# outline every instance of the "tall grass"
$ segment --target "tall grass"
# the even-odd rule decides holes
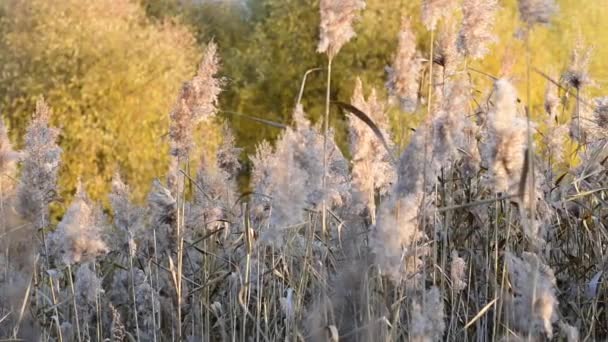
[[[183,87],[170,114],[169,135],[173,163],[167,175],[155,181],[145,206],[132,202],[129,187],[116,174],[110,196],[111,210],[105,211],[80,188],[59,223],[51,222],[49,205],[58,204],[56,178],[61,151],[56,142],[60,132],[49,126],[50,108],[40,100],[21,152],[13,150],[4,126],[0,124],[0,337],[9,340],[46,341],[484,341],[603,340],[608,338],[605,277],[607,237],[607,100],[585,98],[585,89],[593,83],[586,69],[591,55],[578,48],[559,80],[528,67],[529,76],[547,77],[546,105],[537,108],[521,100],[511,79],[502,75],[473,84],[469,61],[489,53],[495,0],[464,0],[461,27],[455,26],[453,1],[424,1],[423,18],[432,35],[429,56],[416,50],[415,37],[405,18],[393,67],[388,70],[389,94],[412,116],[426,103],[425,120],[410,134],[408,147],[396,152],[386,116],[387,103],[358,79],[347,114],[351,161],[347,160],[335,143],[329,121],[331,101],[331,61],[355,33],[351,25],[364,5],[363,1],[321,1],[322,24],[319,51],[328,54],[326,113],[322,126],[312,124],[299,100],[293,112],[293,125],[286,127],[274,144],[262,142],[252,157],[251,192],[238,193],[239,150],[227,124],[223,129],[223,141],[215,156],[206,156],[195,171],[188,161],[196,150],[191,131],[198,122],[214,118],[223,80],[216,76],[220,64],[213,42],[208,46],[197,75]],[[552,1],[521,1],[521,18],[531,35],[533,25],[547,23],[556,8]],[[565,144],[577,144],[576,156],[566,155]],[[547,119],[537,123],[530,119],[546,115]]]

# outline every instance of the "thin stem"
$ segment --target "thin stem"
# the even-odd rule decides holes
[[[327,172],[327,167],[328,159],[327,161],[328,148],[327,143],[329,131],[330,102],[331,92],[331,79],[332,57],[328,57],[327,77],[326,104],[324,121],[324,125],[323,162],[323,166],[322,187],[324,192],[326,190]],[[326,201],[323,197],[322,210],[322,233],[325,237],[327,230],[327,212]]]
[[[576,89],[576,102],[575,106],[577,123],[577,131],[579,138],[579,143],[583,144],[584,146],[585,140],[581,130],[580,115],[580,90],[578,86]]]
[[[427,116],[424,123],[429,129],[424,129],[424,137],[425,141],[424,146],[423,171],[423,189],[426,189],[427,183],[427,168],[429,153],[428,149],[429,143],[429,131],[432,126],[426,124],[431,121],[432,113],[432,108],[433,68],[434,40],[434,30],[431,31],[430,55],[428,87],[427,112]],[[421,224],[421,227],[424,227],[426,222],[425,207],[423,204],[425,201],[426,195],[426,191],[423,191],[423,195],[421,203],[421,215],[422,219],[418,222]],[[435,270],[433,270],[433,278],[435,279]],[[435,283],[435,280],[432,282]]]
[[[431,33],[430,51],[429,68],[429,76],[428,93],[428,97],[427,110],[428,116],[430,119],[432,107],[432,101],[433,79],[433,75],[434,43],[434,30],[432,30]]]
[[[59,342],[63,342],[63,340],[60,323],[59,322],[59,317],[57,297],[56,298],[54,287],[53,277],[49,276],[48,278],[50,287],[51,296],[55,317],[56,315],[55,323],[57,330],[57,334]]]
[[[139,330],[138,313],[136,301],[136,294],[134,274],[133,260],[133,256],[131,255],[131,251],[130,240],[129,242],[129,265],[131,276],[131,285],[133,305],[134,318],[136,330],[136,338],[138,342],[140,341]],[[131,235],[129,231],[129,239],[131,239],[130,235]]]
[[[531,28],[528,24],[526,35],[526,58],[527,98],[527,108],[526,112],[527,116],[527,134],[528,144],[526,153],[527,153],[528,164],[527,177],[530,177],[530,181],[528,184],[528,179],[524,180],[531,189],[528,189],[529,197],[529,204],[527,212],[528,219],[527,224],[532,226],[533,214],[534,210],[533,206],[535,193],[534,192],[535,187],[534,166],[534,160],[533,145],[531,123],[531,100],[531,57],[530,40]]]
[[[182,208],[184,199],[185,199],[185,177],[182,177],[184,180],[183,182],[177,182],[176,187],[176,206],[177,210],[176,229],[177,255],[177,267],[175,280],[177,311],[177,338],[181,342],[182,330],[181,318],[182,314],[181,310],[182,284],[181,274],[182,272],[182,231],[183,212]],[[181,163],[178,157],[178,165]]]
[[[75,292],[73,281],[73,277],[70,264],[68,264],[68,276],[71,293],[73,301],[75,319],[76,321],[76,330],[79,342],[82,341],[81,336],[79,319],[77,306]]]
[[[303,95],[304,91],[308,76],[310,74],[313,72],[322,70],[322,68],[314,68],[306,71],[303,77],[298,96],[296,105],[297,104],[298,106],[301,102]]]

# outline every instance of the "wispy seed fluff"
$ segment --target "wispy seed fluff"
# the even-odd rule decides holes
[[[386,195],[396,180],[396,172],[388,152],[370,128],[361,120],[352,114],[348,114],[349,134],[349,145],[352,158],[352,181],[356,204],[364,207],[372,218],[373,223],[375,219],[375,194],[377,193],[382,196]],[[378,99],[374,88],[369,97],[365,99],[361,80],[357,78],[354,92],[351,99],[351,103],[370,117],[381,130],[390,147],[392,145],[388,129],[388,122],[383,104]]]
[[[449,82],[444,86],[445,94],[439,109],[434,115],[433,122],[433,132],[432,139],[433,147],[432,151],[433,155],[433,168],[436,170],[443,166],[447,166],[460,156],[458,152],[458,148],[466,148],[467,142],[463,131],[468,120],[465,116],[467,112],[470,91],[470,87],[467,81],[460,79]]]
[[[535,218],[539,193],[538,185],[542,182],[536,179],[538,175],[528,171],[530,165],[527,161],[528,149],[528,121],[517,111],[517,97],[516,90],[510,82],[504,79],[500,79],[495,82],[492,108],[488,114],[487,133],[485,151],[485,158],[489,163],[489,169],[493,178],[494,190],[512,196],[518,204],[521,216],[525,223],[523,227],[525,235],[534,243],[540,242],[538,226]]]
[[[569,86],[578,90],[580,90],[585,87],[595,85],[595,83],[591,78],[589,74],[589,69],[592,53],[592,49],[584,46],[583,40],[579,38],[571,54],[570,63],[566,70],[562,73],[562,80]]]
[[[127,231],[133,227],[139,219],[140,214],[135,206],[131,203],[130,198],[131,195],[129,187],[125,184],[120,176],[120,174],[116,173],[112,181],[112,191],[109,196],[114,214],[114,218],[115,226],[121,230]]]
[[[0,183],[2,186],[2,191],[5,192],[8,190],[7,185],[12,183],[11,178],[15,175],[16,169],[16,162],[20,159],[20,154],[14,150],[10,140],[8,136],[8,131],[1,117],[0,118]],[[4,196],[1,192],[0,196]]]
[[[83,189],[79,186],[75,197],[67,211],[54,232],[49,235],[49,239],[51,248],[51,253],[58,259],[64,263],[69,265],[81,262],[94,260],[98,256],[105,254],[108,250],[106,243],[102,240],[101,233],[103,226],[99,216],[98,216]]]
[[[201,163],[197,176],[197,186],[195,190],[195,198],[189,218],[189,225],[197,230],[203,229],[214,230],[218,229],[223,226],[225,221],[232,221],[230,215],[232,207],[237,199],[237,193],[238,191],[236,181],[237,174],[241,166],[238,157],[240,149],[235,147],[234,142],[234,137],[229,127],[225,124],[223,130],[223,141],[218,150],[215,165],[204,160]]]
[[[156,240],[163,245],[157,247],[162,250],[162,249],[171,247],[176,239],[174,235],[177,216],[177,202],[169,189],[164,186],[156,179],[148,196],[148,202],[150,213],[150,223],[156,234]]]
[[[402,24],[398,39],[398,45],[396,54],[394,58],[392,67],[387,68],[388,76],[388,80],[386,85],[390,95],[396,97],[400,102],[401,106],[404,111],[411,112],[415,111],[418,104],[422,62],[420,57],[416,48],[416,38],[412,29],[410,21],[407,17],[402,18]]]
[[[588,104],[586,103],[581,103],[578,112],[575,110],[572,115],[572,119],[570,122],[570,136],[581,144],[586,144],[605,139],[608,132],[608,97],[601,97],[595,98]]]
[[[170,114],[170,126],[169,135],[171,142],[171,155],[183,157],[187,155],[191,149],[193,144],[192,137],[192,131],[197,123],[215,116],[217,109],[218,98],[223,81],[221,78],[216,77],[219,70],[219,58],[217,54],[217,46],[213,41],[208,44],[202,61],[199,66],[196,76],[191,80],[183,84],[176,102]]]
[[[519,185],[524,166],[527,143],[527,121],[518,113],[517,104],[517,94],[513,85],[507,79],[498,79],[494,85],[493,105],[488,115],[488,133],[485,159],[489,161],[489,168],[492,172],[495,191],[511,194],[518,194]]]
[[[540,24],[546,24],[550,22],[551,18],[558,10],[558,6],[554,0],[519,0],[518,3],[519,13],[522,21],[529,25]]]
[[[435,341],[442,341],[445,329],[444,308],[443,299],[439,290],[437,287],[433,287],[424,293],[422,302],[413,302],[410,315],[411,319],[410,328],[410,341],[420,342]]]
[[[552,119],[556,120],[558,114],[557,110],[560,104],[559,89],[558,85],[551,81],[547,81],[547,84],[545,90],[544,107],[546,112]],[[552,74],[550,78],[554,80],[557,78]]]
[[[543,136],[543,142],[553,163],[559,163],[563,160],[565,139],[568,133],[568,125],[558,123],[558,108],[560,105],[560,100],[558,94],[559,89],[558,89],[557,85],[550,81],[548,81],[545,93],[544,107],[547,114],[547,119],[545,120],[546,128],[546,132]]]
[[[295,128],[288,127],[283,133],[277,142],[274,150],[266,143],[261,144],[252,160],[254,167],[252,179],[255,194],[254,207],[255,214],[261,218],[270,215],[271,227],[282,228],[304,222],[304,209],[311,209],[318,210],[324,199],[329,207],[340,207],[349,200],[350,184],[350,177],[348,171],[348,163],[333,140],[331,131],[328,138],[327,165],[328,174],[325,189],[321,183],[323,168],[323,137],[318,128],[312,127],[310,122],[306,119],[302,107],[298,106],[294,112]]]
[[[459,292],[465,289],[467,285],[466,281],[467,277],[466,270],[466,263],[464,259],[457,254],[459,253],[455,250],[451,252],[450,275],[450,279],[452,283],[452,287],[455,292]]]
[[[26,219],[31,222],[39,229],[44,228],[49,222],[49,211],[48,206],[57,196],[57,175],[60,163],[61,149],[56,142],[59,134],[59,130],[49,127],[49,121],[51,112],[44,100],[40,99],[36,104],[36,109],[33,120],[28,127],[25,135],[24,158],[22,166],[20,184],[17,190],[18,212]]]
[[[380,267],[381,271],[390,277],[396,283],[406,279],[412,280],[407,287],[417,287],[421,277],[416,277],[422,265],[421,257],[429,251],[425,248],[418,244],[425,236],[419,226],[419,213],[422,206],[425,164],[428,171],[427,175],[432,173],[431,164],[428,157],[431,153],[429,150],[426,160],[424,155],[425,137],[429,130],[428,127],[422,126],[416,132],[400,159],[397,173],[398,179],[389,198],[381,204],[378,215],[378,221],[370,239],[370,243],[375,256],[376,262]],[[433,175],[426,178],[432,179]]]
[[[546,335],[550,340],[553,335],[552,325],[557,319],[557,309],[558,303],[555,293],[556,281],[553,271],[540,260],[535,254],[524,252],[521,258],[507,252],[505,258],[512,285],[512,293],[506,299],[506,306],[507,314],[515,328],[524,335],[539,336]]]
[[[376,262],[379,266],[382,273],[387,275],[393,282],[398,283],[405,280],[408,288],[419,288],[422,280],[421,271],[423,263],[422,258],[429,252],[428,248],[420,246],[420,242],[426,237],[419,226],[419,215],[422,202],[422,193],[413,193],[400,198],[393,196],[382,203],[378,213],[378,221],[370,239],[370,244],[374,253]]]
[[[117,172],[112,181],[112,191],[109,196],[114,216],[114,225],[122,234],[124,246],[129,248],[130,255],[134,255],[136,248],[136,238],[143,234],[144,221],[144,210],[134,205],[131,201],[131,193],[129,188],[122,180]]]
[[[608,136],[608,97],[600,97],[593,100],[595,104],[594,115],[594,121],[599,130],[603,133],[600,134],[605,137]]]
[[[95,306],[96,302],[97,296],[104,292],[100,278],[98,278],[92,267],[92,263],[83,263],[78,268],[75,275],[76,281],[74,285],[75,287],[75,294],[77,303],[82,306]]]
[[[492,33],[495,21],[496,14],[498,6],[497,0],[463,0],[462,6],[463,18],[459,34],[458,45],[459,51],[466,56],[475,59],[479,59],[484,57],[489,52],[488,45],[496,41],[496,36]]]
[[[455,23],[453,20],[449,20],[440,32],[439,32],[437,40],[435,44],[434,63],[442,67],[438,75],[441,75],[441,79],[439,83],[444,83],[446,78],[448,78],[456,73],[458,66],[462,60],[462,56],[458,50],[457,41],[458,43],[458,36]]]
[[[358,14],[362,10],[366,7],[365,1],[361,0],[320,0],[320,37],[317,49],[318,53],[327,53],[330,59],[336,56],[343,45],[353,38],[356,34],[352,25]]]
[[[436,29],[438,21],[443,17],[447,17],[451,15],[455,9],[457,5],[457,1],[453,0],[424,0],[422,3],[422,20],[426,28],[430,31],[432,31]]]
[[[241,168],[239,157],[239,155],[243,149],[236,147],[236,139],[228,123],[224,123],[222,128],[223,134],[222,133],[223,140],[217,152],[217,159],[218,167],[226,173],[230,180],[235,181]]]

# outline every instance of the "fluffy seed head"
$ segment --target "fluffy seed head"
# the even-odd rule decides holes
[[[153,188],[148,196],[148,200],[153,216],[153,223],[156,225],[160,225],[167,224],[172,225],[176,218],[176,201],[169,189],[165,187],[156,179],[153,183]]]
[[[252,159],[254,166],[252,180],[256,195],[254,209],[262,218],[270,214],[271,226],[281,228],[298,223],[302,223],[304,219],[304,209],[311,208],[317,210],[325,199],[328,207],[342,207],[349,199],[350,187],[348,169],[348,163],[333,140],[333,133],[329,132],[327,158],[327,172],[326,187],[322,186],[323,164],[323,135],[306,119],[302,107],[298,106],[294,113],[295,128],[288,127],[283,133],[279,139],[274,150],[267,144],[259,145],[256,156]]]
[[[568,133],[568,126],[563,124],[559,124],[557,119],[558,113],[558,107],[560,106],[559,91],[558,85],[551,81],[548,81],[545,92],[544,108],[548,116],[545,122],[548,131],[543,136],[543,144],[546,146],[547,150],[550,155],[553,162],[560,163],[563,159],[564,147],[565,139]],[[556,77],[551,77],[552,79],[556,79]]]
[[[89,305],[94,306],[96,302],[97,296],[103,292],[101,280],[92,269],[92,265],[89,263],[83,263],[78,268],[75,274],[76,281],[74,285],[75,289],[76,300],[81,305]]]
[[[365,1],[361,0],[320,0],[320,37],[317,49],[318,53],[327,53],[330,59],[336,56],[343,45],[353,38],[356,34],[352,26],[359,12],[365,8]]]
[[[517,92],[511,83],[504,79],[500,79],[495,82],[493,106],[488,115],[488,133],[485,159],[489,160],[494,182],[495,191],[516,194],[523,170],[527,143],[527,123],[517,112]]]
[[[602,97],[594,99],[595,104],[594,115],[594,119],[595,123],[598,127],[604,134],[601,135],[607,136],[605,134],[608,130],[608,97]]]
[[[592,53],[592,49],[585,46],[581,38],[577,42],[575,47],[572,52],[569,66],[567,68],[562,75],[563,81],[570,87],[580,90],[585,87],[595,85],[595,82],[590,78],[589,69]]]
[[[44,99],[39,99],[36,104],[36,110],[33,120],[27,129],[25,137],[24,158],[21,173],[21,181],[17,191],[19,213],[26,219],[35,224],[35,227],[41,229],[49,223],[49,211],[48,206],[57,196],[57,190],[56,185],[62,149],[56,143],[59,134],[58,130],[50,127],[49,122],[51,113]]]
[[[467,144],[464,133],[466,124],[468,120],[466,116],[470,94],[470,85],[462,79],[454,81],[449,81],[444,85],[445,95],[442,100],[440,107],[433,119],[433,145],[432,154],[434,168],[438,170],[441,166],[445,166],[459,157],[458,148],[463,148]]]
[[[496,41],[496,37],[492,33],[498,6],[497,0],[463,0],[462,6],[463,18],[458,40],[458,47],[460,52],[466,56],[476,59],[483,58],[489,52],[488,45]]]
[[[563,321],[560,321],[558,325],[562,334],[565,338],[567,342],[576,342],[580,341],[579,330],[575,327],[570,325]]]
[[[213,41],[208,44],[202,61],[194,78],[183,85],[180,91],[178,98],[170,115],[170,126],[169,135],[171,142],[171,155],[183,157],[187,155],[191,149],[193,144],[192,137],[192,131],[197,123],[215,116],[217,109],[218,98],[223,83],[223,79],[215,77],[219,70],[219,58],[217,54],[217,46]]]
[[[15,173],[16,162],[19,158],[19,153],[13,150],[13,148],[8,136],[8,131],[1,117],[0,118],[0,177],[11,176]]]
[[[580,104],[579,108],[574,108],[570,122],[569,132],[571,137],[579,143],[583,145],[602,138],[602,131],[599,127],[597,119],[602,117],[602,109],[597,107],[598,102],[594,101],[595,106],[591,105],[592,107],[586,104]]]
[[[437,287],[433,287],[424,293],[424,298],[421,302],[417,301],[412,304],[411,315],[410,340],[418,342],[433,341],[439,341],[443,339],[444,332],[445,328],[443,299],[439,290]]]
[[[235,180],[241,167],[239,160],[239,155],[243,149],[235,147],[235,137],[227,122],[223,124],[223,140],[217,152],[217,162],[220,169],[227,173],[230,179]]]
[[[375,204],[374,200],[376,191],[381,195],[387,194],[396,177],[395,170],[387,151],[373,132],[364,122],[352,114],[348,114],[349,134],[349,145],[352,157],[352,184],[356,193],[355,197],[357,202],[364,206],[374,218]],[[367,99],[364,98],[361,79],[357,78],[354,92],[350,102],[370,117],[381,130],[386,140],[392,145],[388,130],[388,122],[383,104],[377,98],[375,89]]]
[[[547,150],[551,157],[551,160],[555,163],[559,163],[563,161],[564,154],[565,138],[567,137],[569,129],[568,125],[556,123],[554,119],[548,118],[547,121],[547,131],[543,137],[543,142],[547,149]]]
[[[398,284],[405,280],[407,288],[419,288],[422,280],[420,273],[423,262],[421,258],[428,254],[428,249],[419,245],[425,236],[419,227],[419,215],[422,198],[422,193],[414,193],[398,198],[395,194],[381,204],[378,216],[378,221],[370,239],[370,244],[374,253],[375,259],[381,270],[385,274],[394,282]]]
[[[455,23],[453,20],[449,20],[439,34],[435,46],[435,52],[433,57],[434,63],[440,65],[442,68],[442,78],[441,82],[445,82],[445,79],[455,74],[456,70],[462,59],[462,56],[458,50],[458,36]]]
[[[153,182],[152,188],[148,196],[148,209],[150,213],[150,224],[156,235],[156,239],[160,245],[159,249],[175,247],[174,243],[176,239],[177,202],[171,191],[157,180]],[[151,245],[155,242],[151,240],[153,234],[148,234],[147,239],[147,243]]]
[[[463,290],[467,287],[466,278],[466,263],[464,259],[459,256],[457,251],[455,249],[451,254],[451,258],[452,258],[450,266],[450,277],[454,291],[458,292]]]
[[[85,261],[90,261],[104,254],[108,251],[108,247],[101,237],[102,223],[99,216],[93,211],[95,210],[80,185],[75,197],[67,211],[54,232],[49,235],[52,254],[64,263],[69,265]]]
[[[529,25],[540,24],[548,24],[553,16],[558,10],[558,6],[554,0],[519,0],[518,3],[519,13],[522,20]]]
[[[505,253],[505,260],[513,287],[513,296],[507,300],[507,310],[516,328],[523,334],[528,334],[535,335],[544,334],[551,339],[553,334],[552,325],[557,319],[557,308],[558,302],[555,295],[555,289],[556,281],[553,271],[541,261],[539,257],[532,253],[525,252],[520,258],[510,253]]]
[[[412,30],[410,20],[405,17],[402,20],[401,30],[399,34],[397,51],[393,61],[392,67],[387,68],[388,76],[388,80],[386,85],[390,95],[396,97],[400,102],[403,111],[414,112],[418,104],[420,76],[422,65],[422,61],[416,49],[416,38]]]
[[[544,105],[546,113],[550,116],[550,118],[555,120],[557,115],[557,108],[560,104],[559,93],[559,89],[557,85],[551,81],[547,81],[547,85],[545,91],[545,96]],[[552,79],[556,79],[555,77],[551,77]]]
[[[140,238],[143,232],[144,210],[134,205],[131,201],[131,193],[129,188],[122,180],[117,172],[112,181],[112,191],[109,196],[114,216],[114,225],[122,232],[123,236],[122,247],[128,247],[131,255],[134,255],[137,249],[136,238]]]
[[[422,20],[426,28],[431,31],[435,30],[438,22],[442,17],[447,17],[453,12],[457,5],[457,2],[453,0],[424,0],[422,3]]]
[[[135,211],[133,206],[130,201],[130,188],[121,180],[120,174],[116,173],[112,181],[112,191],[109,196],[111,205],[114,213],[114,222],[116,227],[123,231],[127,231],[134,226],[139,217]]]

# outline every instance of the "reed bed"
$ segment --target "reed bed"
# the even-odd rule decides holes
[[[299,100],[293,111],[293,121],[273,144],[262,141],[252,157],[251,191],[240,193],[236,182],[241,168],[240,153],[228,125],[223,128],[223,142],[214,157],[203,161],[196,171],[190,166],[190,156],[197,152],[191,132],[197,123],[216,118],[218,99],[224,80],[216,76],[221,64],[214,42],[208,45],[196,76],[182,87],[170,115],[169,139],[173,166],[156,180],[144,205],[132,202],[129,186],[116,174],[107,211],[88,197],[82,185],[58,224],[52,222],[49,208],[58,200],[57,175],[60,163],[59,131],[50,126],[51,109],[41,98],[26,135],[23,151],[15,151],[0,120],[0,337],[5,341],[547,341],[607,340],[608,336],[605,277],[608,236],[607,221],[608,99],[585,96],[593,81],[587,70],[591,56],[581,44],[560,76],[552,77],[528,64],[528,72],[547,78],[545,106],[530,106],[530,97],[520,97],[508,74],[494,76],[469,68],[469,62],[488,54],[495,39],[491,34],[496,0],[424,0],[422,19],[431,33],[430,51],[418,51],[408,18],[404,18],[393,65],[387,71],[388,102],[357,79],[350,104],[331,102],[331,66],[342,46],[356,35],[352,25],[366,4],[361,0],[322,0],[319,52],[327,54],[327,109],[322,123],[312,124]],[[404,115],[422,115],[421,124],[410,132],[409,143],[402,151],[393,141],[386,106],[400,104]],[[521,20],[530,36],[535,25],[547,24],[558,7],[552,0],[520,0]],[[351,159],[347,160],[335,142],[328,116],[346,114]],[[450,22],[462,5],[462,23]]]

